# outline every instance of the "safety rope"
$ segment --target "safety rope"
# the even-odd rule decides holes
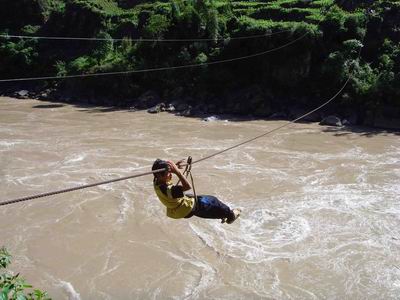
[[[186,165],[185,169],[183,173],[186,177],[190,176],[191,182],[191,186],[193,191],[194,197],[194,198],[197,202],[197,198],[194,181],[191,170],[192,168],[192,158],[190,155],[187,159]]]
[[[122,38],[106,38],[84,37],[76,37],[54,36],[38,36],[18,35],[0,34],[0,38],[16,38],[25,39],[48,40],[56,40],[79,41],[107,41],[118,42],[126,40],[126,41],[141,42],[197,42],[220,41],[240,40],[249,39],[254,39],[271,36],[283,33],[293,31],[291,30],[284,30],[280,31],[256,35],[243,36],[233,37],[225,38],[227,37],[207,38],[169,39],[160,39],[138,38],[132,38],[128,37]]]
[[[285,44],[272,49],[271,49],[253,54],[234,58],[216,61],[197,64],[191,64],[178,66],[164,67],[153,68],[147,69],[133,70],[113,72],[97,73],[81,74],[75,75],[55,76],[37,77],[21,78],[5,79],[1,79],[0,82],[13,82],[28,81],[62,79],[74,78],[93,77],[98,76],[121,75],[125,75],[137,73],[142,73],[158,71],[172,70],[188,68],[205,66],[219,64],[227,63],[241,60],[245,60],[251,58],[264,55],[268,53],[274,52],[282,49],[293,44],[302,39],[309,33],[307,31],[306,33],[295,39]]]

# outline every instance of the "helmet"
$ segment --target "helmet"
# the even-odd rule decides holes
[[[168,171],[169,167],[168,163],[164,160],[158,159],[156,159],[153,164],[152,167],[152,171],[153,171],[161,169],[165,169],[165,172]],[[157,172],[157,174],[164,173],[162,172]],[[153,174],[156,175],[156,173]]]

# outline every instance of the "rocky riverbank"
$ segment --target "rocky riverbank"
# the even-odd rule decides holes
[[[109,106],[132,110],[145,110],[149,113],[154,114],[163,112],[167,112],[180,116],[202,118],[207,121],[212,116],[224,115],[233,116],[239,118],[253,118],[277,120],[294,120],[301,117],[322,103],[323,100],[314,107],[304,105],[290,106],[274,105],[274,101],[264,98],[268,97],[258,89],[244,89],[236,92],[236,94],[227,94],[224,99],[218,99],[212,98],[206,100],[188,96],[167,98],[160,96],[157,92],[149,90],[136,98],[115,100],[115,99],[92,97],[79,97],[65,94],[54,88],[48,88],[39,90],[35,89],[29,90],[9,90],[1,95],[12,97],[19,99],[34,99],[69,103],[91,105]],[[396,112],[396,108],[388,109],[386,115],[378,114],[370,114],[361,118],[357,112],[351,112],[335,111],[334,104],[305,116],[299,121],[304,122],[318,122],[322,125],[336,126],[339,127],[344,126],[359,125],[392,130],[400,130],[400,119],[390,117],[390,113]],[[303,99],[304,103],[311,102]]]

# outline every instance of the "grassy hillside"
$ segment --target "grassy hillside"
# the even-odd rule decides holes
[[[357,112],[362,120],[368,119],[370,114],[384,114],[386,109],[393,115],[399,115],[400,83],[400,33],[397,26],[400,15],[400,1],[381,0],[377,1],[310,0],[244,1],[190,0],[184,1],[97,0],[24,0],[23,7],[10,0],[1,5],[12,9],[12,15],[1,8],[0,16],[4,21],[0,28],[1,33],[48,36],[124,38],[124,41],[77,41],[31,40],[0,38],[0,78],[79,74],[145,69],[219,61],[253,54],[279,47],[308,33],[305,37],[293,44],[278,51],[246,60],[195,68],[107,77],[57,80],[58,89],[72,94],[91,97],[101,102],[104,97],[115,99],[113,103],[122,104],[148,90],[155,90],[167,100],[179,97],[192,96],[193,104],[212,102],[221,107],[239,107],[240,112],[259,111],[261,115],[290,106],[312,106],[336,92],[350,73],[354,74],[349,86],[335,108],[344,112]],[[139,38],[172,39],[208,38],[212,40],[192,42],[134,42]],[[239,90],[252,89],[256,95],[244,109],[240,108],[240,101],[249,103],[248,99],[238,99]],[[280,33],[260,38],[235,40],[231,38],[272,33]],[[363,45],[361,59],[357,54]]]

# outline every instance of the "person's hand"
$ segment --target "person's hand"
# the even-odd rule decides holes
[[[170,171],[170,172],[175,174],[179,173],[178,167],[177,167],[173,161],[167,161]]]
[[[177,162],[176,163],[177,168],[178,166],[178,169],[182,169],[183,168],[182,164],[184,163],[185,159],[182,159]]]

